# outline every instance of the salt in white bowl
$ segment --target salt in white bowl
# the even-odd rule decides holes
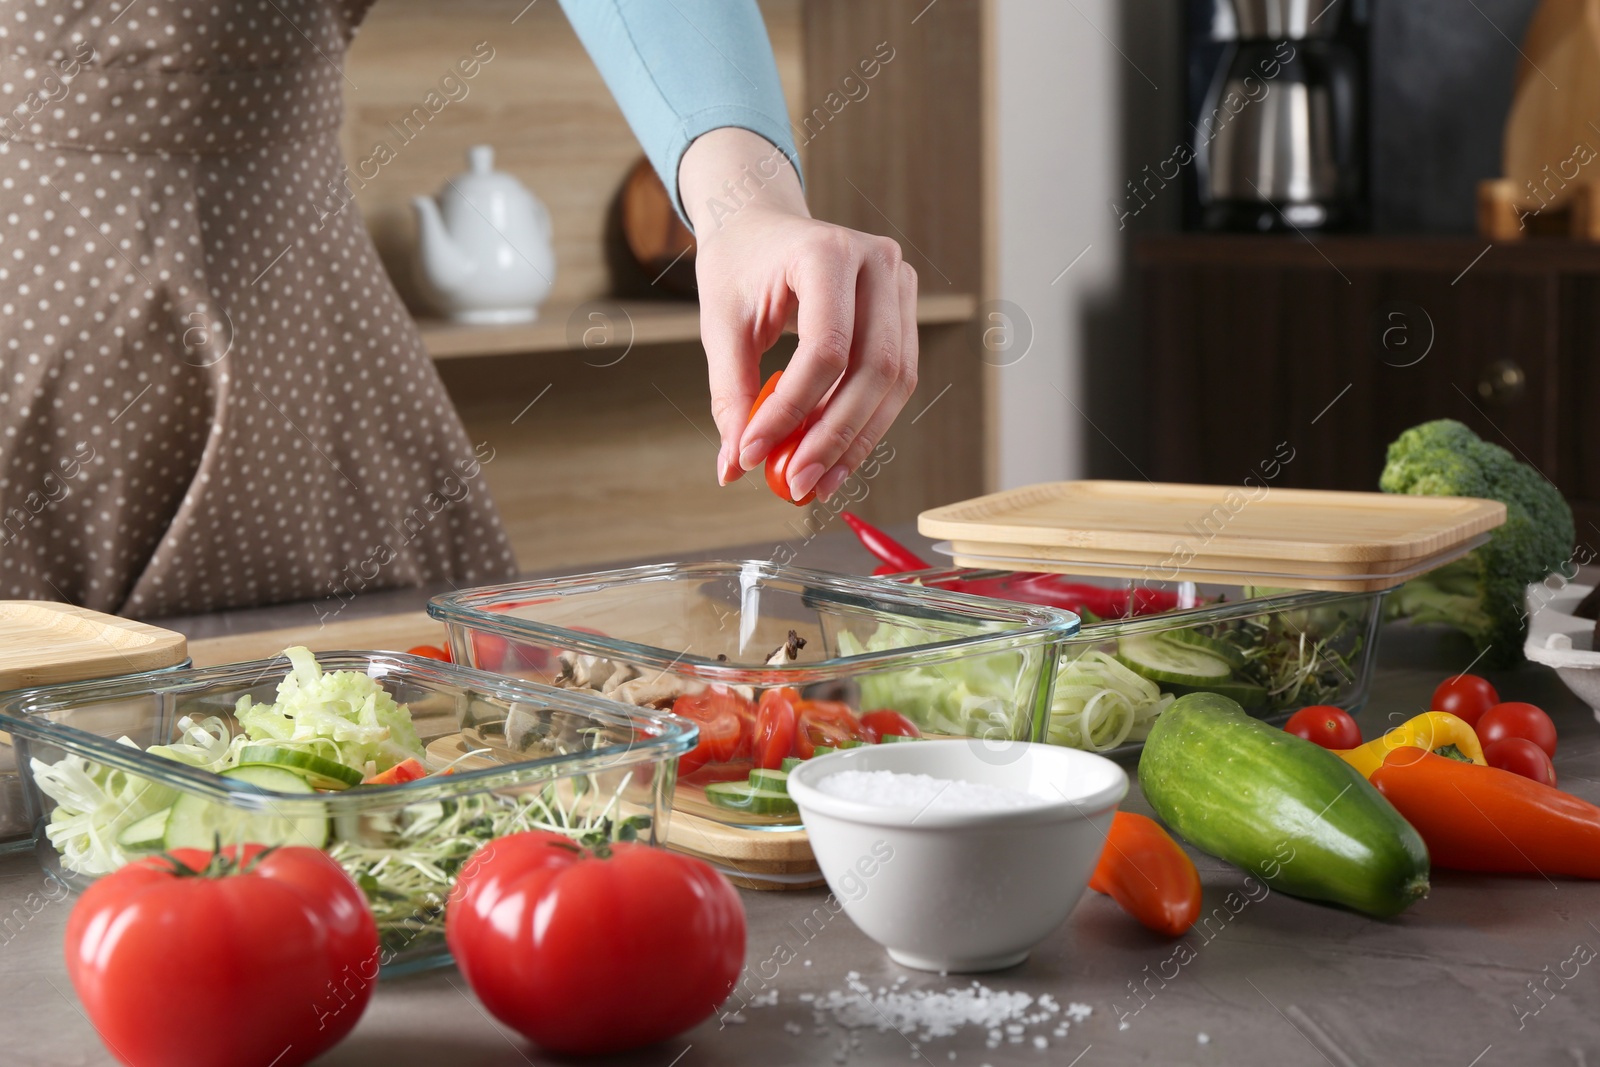
[[[1129,788],[1126,772],[1110,760],[1090,753],[1043,744],[970,740],[932,740],[856,747],[807,761],[789,773],[788,790],[798,805],[818,864],[829,886],[855,924],[902,965],[928,971],[981,972],[1017,965],[1066,918],[1081,896],[1103,848],[1113,814]],[[824,778],[846,770],[887,771],[978,783],[1026,792],[1039,800],[1033,807],[962,812],[941,807],[885,807],[829,795],[817,787]]]

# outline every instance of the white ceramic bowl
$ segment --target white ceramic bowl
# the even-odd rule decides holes
[[[1127,773],[1109,759],[1086,752],[1042,744],[972,740],[934,740],[858,747],[808,761],[789,774],[789,789],[799,808],[821,871],[849,917],[899,964],[924,970],[975,972],[1014,966],[1065,919],[1081,896],[1101,852],[1115,808],[1128,791]],[[832,796],[816,788],[824,778],[845,770],[881,770],[961,780],[1025,791],[1044,801],[1033,807],[996,811],[957,811],[873,806]]]

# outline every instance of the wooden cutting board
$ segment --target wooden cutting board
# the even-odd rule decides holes
[[[188,655],[186,638],[180,633],[58,602],[42,601],[0,601],[0,691],[109,677],[161,669],[181,663]]]
[[[1187,552],[1260,560],[1259,570],[1276,570],[1281,560],[1322,564],[1397,562],[1435,556],[1505,522],[1505,506],[1498,502],[1474,499],[1275,488],[1251,500],[1251,491],[1237,487],[1078,480],[1029,486],[926,511],[919,517],[919,531],[927,537],[995,546],[1020,545],[1057,550],[1057,559],[1068,563],[1082,550],[1125,553],[1129,565],[1169,568]]]
[[[1504,177],[1513,184],[1522,208],[1558,209],[1571,199],[1579,187],[1600,182],[1600,133],[1592,124],[1600,115],[1600,0],[1544,0],[1531,21],[1522,47],[1512,105],[1506,123],[1503,141]],[[1538,191],[1538,197],[1527,188],[1530,181]]]

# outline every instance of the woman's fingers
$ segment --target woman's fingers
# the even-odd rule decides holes
[[[902,262],[898,272],[900,343],[900,369],[896,384],[882,400],[864,427],[837,462],[816,485],[818,497],[829,499],[857,468],[863,463],[882,440],[916,388],[918,376],[919,339],[916,314],[917,302],[917,275],[909,264]]]
[[[884,238],[863,238],[868,247],[856,280],[856,310],[848,365],[835,390],[797,448],[789,466],[789,484],[794,500],[804,497],[846,455],[885,402],[893,403],[890,419],[905,402],[900,390],[903,344],[900,258],[898,246]]]
[[[720,440],[717,468],[718,483],[724,485],[741,477],[746,469],[739,464],[739,443],[750,415],[750,410],[759,389],[759,372],[761,349],[752,335],[746,317],[727,305],[728,299],[713,297],[713,293],[730,294],[728,287],[713,288],[702,283],[701,335],[707,357],[713,418],[717,426]]]
[[[918,334],[916,317],[917,279],[914,269],[908,264],[902,263],[899,272],[899,296],[901,337],[900,356],[900,372],[896,384],[885,396],[866,424],[838,461],[817,484],[817,494],[824,499],[828,499],[867,458],[882,440],[916,388],[918,377]]]
[[[826,226],[805,237],[793,254],[786,274],[797,305],[798,346],[776,390],[746,427],[740,445],[739,463],[746,471],[756,467],[815,411],[850,365],[860,253],[846,231]]]

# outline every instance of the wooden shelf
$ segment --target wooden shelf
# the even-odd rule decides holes
[[[550,304],[541,309],[538,319],[533,322],[498,326],[466,325],[434,319],[418,320],[429,355],[436,360],[485,356],[576,350],[582,347],[582,332],[590,327],[589,312],[605,315],[608,309],[621,309],[626,318],[609,324],[624,336],[631,326],[633,345],[699,342],[699,306],[691,301],[594,301],[584,305]],[[924,325],[956,323],[970,319],[976,311],[977,297],[971,294],[925,294],[919,299],[918,322]]]

